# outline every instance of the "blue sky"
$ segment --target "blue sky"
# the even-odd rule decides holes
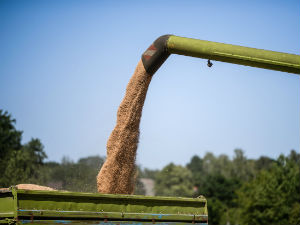
[[[28,1],[0,0],[0,108],[8,111],[17,121],[17,128],[24,131],[23,142],[27,142],[33,137],[40,138],[45,148],[49,160],[60,161],[63,156],[67,156],[74,160],[85,156],[106,154],[106,141],[115,124],[117,109],[125,92],[125,88],[144,50],[160,35],[168,34],[297,54],[300,49],[300,1],[232,1],[130,1],[52,0]],[[281,153],[287,154],[292,148],[299,152],[299,126],[300,104],[299,76],[292,74],[223,63],[215,61],[212,68],[208,68],[204,59],[172,55],[154,76],[145,103],[141,125],[141,134],[137,162],[144,167],[153,168],[161,168],[169,162],[185,165],[194,154],[202,156],[209,151],[216,155],[225,154],[232,156],[234,148],[242,148],[249,158],[256,158],[262,155],[276,157]]]

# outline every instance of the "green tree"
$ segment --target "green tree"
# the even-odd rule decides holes
[[[298,223],[300,219],[299,209],[300,195],[299,191],[300,187],[299,170],[299,165],[287,157],[281,155],[269,171],[263,170],[251,181],[244,184],[238,192],[238,200],[241,211],[241,223],[254,225],[257,224],[291,224]]]
[[[194,186],[196,190],[194,194],[194,197],[196,197],[200,195],[201,194],[201,190],[199,193],[199,190],[202,185],[205,181],[205,175],[203,167],[203,159],[198,156],[194,155],[196,156],[193,156],[190,162],[191,163],[188,163],[186,167],[191,171],[193,179],[193,186]]]
[[[272,164],[276,161],[270,158],[265,156],[261,156],[258,160],[255,161],[255,169],[259,171],[265,169],[265,170],[269,170],[272,166]]]
[[[289,160],[299,165],[300,163],[300,154],[295,151],[296,150],[291,150],[291,151],[288,157]]]
[[[172,196],[191,197],[193,194],[193,188],[192,175],[191,171],[184,167],[175,165],[172,163],[165,167],[159,172],[157,174],[155,178],[155,187],[154,187],[156,195],[167,196]]]
[[[212,225],[219,225],[221,220],[223,216],[226,211],[227,208],[225,204],[217,198],[216,197],[212,197],[212,198],[207,199],[208,203],[207,206],[208,206],[209,224]],[[224,224],[226,224],[225,222]]]
[[[207,198],[208,204],[208,211],[210,220],[210,224],[217,225],[222,221],[224,225],[231,220],[230,216],[232,216],[229,209],[237,207],[236,206],[235,200],[237,196],[235,192],[240,186],[240,181],[235,178],[228,178],[218,173],[214,173],[216,174],[211,174],[207,176],[205,181],[200,188],[199,193],[203,194]]]
[[[144,169],[139,171],[140,173],[140,177],[142,178],[146,178],[153,179],[154,181],[156,174],[160,171],[158,170],[153,170],[145,168]]]
[[[47,173],[49,170],[47,182],[46,181],[45,185],[52,186],[58,189],[81,192],[97,192],[96,177],[100,169],[103,164],[104,160],[101,156],[92,156],[88,157],[79,159],[77,163],[74,162],[65,156],[60,164],[48,163],[45,166],[47,169],[43,172]]]
[[[240,182],[239,180],[234,178],[230,179],[225,178],[223,175],[219,174],[212,174],[207,177],[206,182],[202,185],[200,190],[202,194],[208,198],[216,198],[221,201],[226,205],[229,207],[231,207],[235,206],[233,199],[237,198],[235,191],[236,190],[240,187]]]
[[[192,157],[190,163],[187,164],[187,168],[193,173],[198,173],[203,171],[203,159],[202,159],[198,156],[196,155]]]
[[[254,175],[255,171],[254,166],[255,166],[253,161],[251,160],[247,160],[243,150],[239,149],[235,149],[234,152],[235,154],[232,163],[232,169],[231,176],[240,179],[238,180],[248,181],[252,179]]]
[[[7,162],[10,157],[10,155],[13,151],[20,150],[22,146],[21,144],[21,140],[22,132],[17,130],[16,130],[15,126],[16,120],[11,118],[11,116],[7,112],[0,109],[0,173],[3,174],[5,169],[7,165]],[[0,177],[0,184],[3,185],[3,183]]]
[[[43,150],[43,146],[39,140],[40,139],[33,139],[26,144],[19,150],[12,151],[6,165],[6,170],[5,168],[2,178],[3,183],[4,181],[4,186],[8,186],[13,185],[20,183],[40,183],[39,181],[40,174],[40,170],[43,165],[43,161],[47,156]]]
[[[11,118],[9,114],[0,110],[0,171],[1,175],[0,180],[0,185],[5,187],[13,185],[20,183],[40,183],[40,176],[41,168],[43,165],[43,161],[47,156],[43,149],[44,148],[42,144],[39,139],[31,139],[28,143],[23,145],[21,144],[22,132],[15,129],[16,120]]]

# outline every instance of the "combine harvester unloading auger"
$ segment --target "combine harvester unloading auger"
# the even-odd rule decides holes
[[[300,74],[300,55],[290,54],[272,51],[227,44],[188,38],[175,36],[173,35],[165,35],[160,37],[146,50],[142,56],[143,65],[148,74],[153,75],[168,57],[171,54],[176,54],[212,60],[249,66],[292,73]]]
[[[139,136],[139,126],[147,90],[153,75],[168,57],[171,53],[189,56],[268,69],[292,73],[300,74],[300,56],[296,55],[212,42],[180,37],[169,35],[165,35],[157,39],[144,53],[127,87],[125,96],[118,110],[116,125],[107,143],[107,159],[98,175],[97,180],[99,194],[38,190],[22,190],[15,187],[0,190],[0,224],[10,225],[17,224],[47,225],[51,224],[62,225],[68,224],[81,225],[93,224],[106,225],[138,224],[142,225],[157,224],[166,225],[179,224],[183,225],[194,224],[208,224],[207,201],[202,195],[197,198],[157,197],[125,195],[118,194],[132,194],[134,185],[135,159]],[[209,60],[207,65],[211,65]]]
[[[214,60],[231,63],[262,68],[292,73],[300,74],[300,56],[296,55],[271,51],[206,41],[175,36],[173,35],[165,35],[160,37],[143,53],[142,58],[128,84],[125,96],[120,105],[117,116],[117,123],[107,143],[107,159],[99,173],[97,179],[98,191],[102,193],[121,194],[132,194],[134,187],[135,159],[139,136],[139,126],[146,94],[153,75],[160,67],[171,53],[201,58],[208,59],[208,65],[211,66],[210,60]]]

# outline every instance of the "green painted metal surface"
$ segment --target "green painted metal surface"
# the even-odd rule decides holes
[[[268,69],[292,73],[300,74],[300,55],[290,54],[278,52],[233,45],[214,42],[195,39],[180,37],[171,35],[167,42],[167,49],[169,53],[171,53],[189,56],[225,62],[249,66]]]
[[[23,221],[19,221],[15,224],[21,225],[22,224],[39,225],[47,225],[53,223],[51,224],[63,225],[67,224],[76,225],[152,225],[157,223],[155,222],[151,222],[129,221],[96,221],[76,220],[32,220],[34,221],[28,220],[21,220]],[[182,222],[159,222],[160,225],[185,225],[188,223]],[[197,225],[207,225],[206,221],[205,223],[197,223]]]
[[[126,195],[99,194],[53,191],[40,191],[18,190],[13,188],[9,191],[0,193],[0,223],[8,224],[9,223],[26,223],[26,221],[43,221],[37,224],[55,224],[59,221],[69,221],[67,223],[105,223],[110,222],[115,224],[126,223],[131,224],[135,221],[137,223],[174,223],[178,224],[193,223],[207,223],[207,203],[205,197],[193,198],[157,197]]]

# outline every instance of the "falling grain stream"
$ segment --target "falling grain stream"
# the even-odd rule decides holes
[[[98,192],[102,193],[121,194],[132,194],[134,190],[135,178],[135,163],[136,155],[139,139],[139,127],[142,114],[142,110],[146,96],[147,91],[152,77],[145,70],[142,61],[139,61],[134,73],[129,82],[126,89],[126,93],[119,107],[117,114],[117,120],[116,125],[109,138],[107,144],[107,157],[97,177],[97,182]]]

